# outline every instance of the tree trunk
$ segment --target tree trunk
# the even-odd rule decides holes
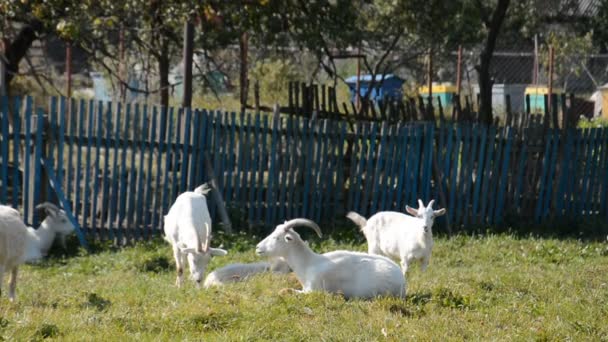
[[[169,67],[170,69],[168,46],[167,38],[163,37],[161,39],[161,46],[160,55],[158,56],[159,72],[160,96],[160,104],[166,108],[168,107],[169,103]]]
[[[497,39],[508,8],[509,6],[510,0],[499,0],[496,7],[489,22],[489,30],[485,45],[480,55],[480,63],[477,68],[479,79],[480,104],[479,109],[481,121],[487,124],[491,124],[493,122],[492,111],[492,80],[490,76],[490,67]]]

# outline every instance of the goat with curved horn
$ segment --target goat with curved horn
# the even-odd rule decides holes
[[[314,230],[316,234],[320,237],[322,237],[322,233],[320,227],[313,221],[308,219],[302,218],[297,218],[286,222],[282,225],[284,232],[297,226],[303,226],[308,227]]]
[[[40,210],[46,210],[49,215],[57,215],[60,211],[61,209],[54,204],[50,202],[44,202],[40,204],[38,204],[35,208],[35,209]]]
[[[387,295],[401,297],[405,296],[406,284],[398,265],[386,257],[356,252],[341,250],[320,254],[314,252],[293,228],[299,225],[306,226],[312,229],[321,237],[321,230],[315,222],[302,218],[297,218],[278,225],[273,232],[256,246],[256,253],[261,256],[271,258],[283,258],[294,272],[302,286],[303,290],[294,290],[299,293],[305,293],[313,291],[323,291],[342,295],[347,298],[373,298],[378,296]]]

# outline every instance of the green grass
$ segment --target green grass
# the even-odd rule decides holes
[[[408,275],[408,295],[406,300],[383,298],[371,301],[345,300],[338,296],[319,293],[304,295],[278,293],[282,288],[299,286],[293,275],[263,275],[246,282],[212,290],[196,290],[190,281],[180,290],[174,286],[175,275],[169,245],[161,241],[142,243],[121,249],[103,248],[91,256],[76,252],[68,257],[55,256],[39,265],[21,267],[16,303],[10,304],[4,293],[0,301],[0,340],[39,340],[43,339],[124,341],[129,340],[210,340],[352,341],[393,340],[608,340],[608,243],[518,237],[506,235],[491,235],[483,237],[461,236],[437,239],[430,267],[424,274],[415,265]],[[209,270],[228,263],[257,260],[252,248],[257,238],[249,239],[241,235],[231,238],[219,235],[214,246],[222,242],[230,251],[229,256],[213,259]],[[331,240],[312,240],[311,245],[317,252],[340,248],[364,250],[366,245],[358,243],[339,243]]]

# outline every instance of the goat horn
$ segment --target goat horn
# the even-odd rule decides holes
[[[54,204],[50,202],[45,202],[40,204],[35,207],[38,210],[42,209],[51,210],[55,212],[55,213],[59,213],[60,209],[59,207],[58,207]]]
[[[433,205],[435,201],[434,199],[430,201],[428,205],[428,207],[432,209],[433,207]]]
[[[424,208],[425,206],[422,200],[420,199],[418,199],[419,208]]]
[[[316,223],[311,220],[302,218],[296,218],[298,219],[293,219],[284,223],[284,229],[285,231],[289,229],[291,229],[296,226],[306,226],[312,229],[316,232],[319,237],[322,237],[322,233],[320,228]]]

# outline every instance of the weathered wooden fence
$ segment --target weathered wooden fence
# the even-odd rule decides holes
[[[345,122],[322,120],[314,121],[299,117],[279,117],[129,105],[51,98],[47,109],[33,109],[32,99],[3,98],[0,104],[0,201],[21,209],[29,224],[37,223],[32,206],[44,200],[54,200],[46,171],[53,170],[73,213],[89,238],[126,240],[148,238],[161,230],[163,215],[177,195],[208,180],[203,160],[205,155],[211,160],[220,190],[232,216],[245,224],[234,228],[243,230],[251,226],[271,226],[287,218],[304,217],[326,223],[344,216],[347,211],[354,210],[366,216],[381,210],[403,210],[405,204],[417,205],[417,199],[436,199],[439,205],[448,207],[448,215],[437,222],[440,230],[449,222],[453,231],[474,227],[500,225],[509,217],[538,222],[562,216],[575,217],[583,216],[598,217],[608,223],[608,129],[555,130],[532,126],[528,128],[498,127],[467,123],[396,123],[361,122],[351,127]]]

